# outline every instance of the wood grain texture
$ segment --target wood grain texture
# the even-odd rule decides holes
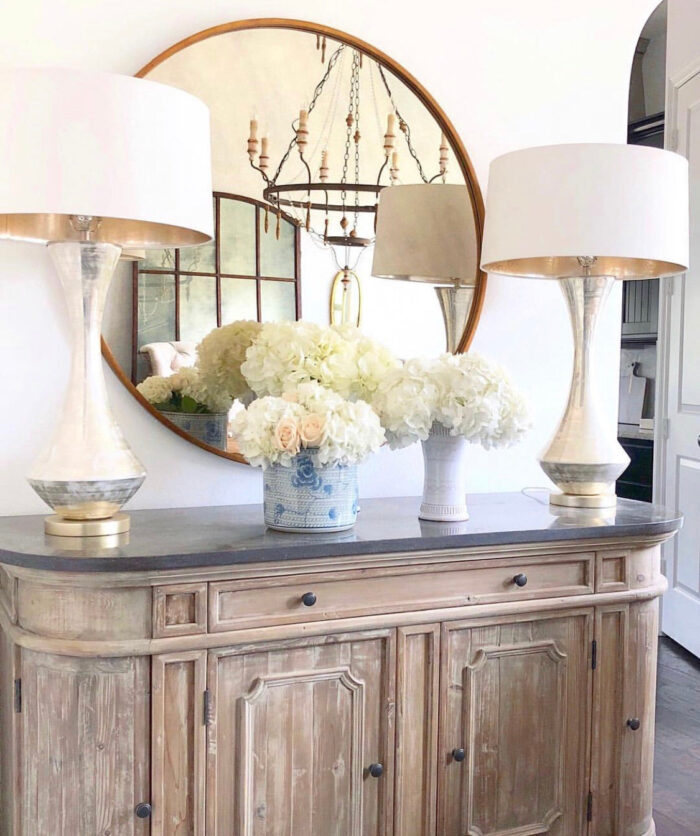
[[[624,688],[628,653],[629,609],[628,605],[612,605],[598,608],[596,614],[597,667],[594,676],[594,702],[592,736],[591,787],[594,799],[591,832],[599,836],[617,836],[622,833],[620,796],[622,791],[621,755],[624,730]]]
[[[656,672],[658,645],[658,601],[629,605],[628,628],[628,642],[625,664],[623,715],[618,722],[622,739],[620,772],[623,777],[624,789],[620,799],[620,835],[627,836],[644,832],[653,827],[652,808],[653,764]],[[634,731],[626,725],[629,718],[638,718],[641,724],[639,731]]]
[[[172,636],[205,634],[207,630],[207,583],[183,584],[156,586],[153,590],[153,635],[157,638]]]
[[[574,834],[585,833],[591,682],[589,652],[593,626],[592,611],[571,611],[552,618],[449,624],[443,626],[443,672],[440,756],[440,833],[446,836],[524,836],[537,833]],[[466,759],[459,763],[451,755],[453,748],[465,748]]]
[[[240,628],[276,625],[352,616],[368,613],[396,612],[437,607],[461,606],[510,599],[523,601],[557,596],[593,593],[593,554],[581,554],[569,560],[543,558],[519,562],[515,570],[512,561],[495,560],[487,566],[465,563],[436,567],[429,573],[423,567],[401,572],[377,569],[372,572],[315,573],[302,578],[286,576],[254,581],[227,581],[210,584],[210,630],[214,632],[230,629],[234,624]],[[302,597],[308,590],[315,593],[317,600],[313,607],[303,606]],[[518,588],[513,581],[515,573],[527,574],[527,586]]]
[[[178,580],[173,572],[63,575],[6,567],[6,588],[19,587],[14,624],[6,606],[0,606],[0,803],[12,812],[0,824],[0,836],[144,836],[455,836],[528,836],[651,836],[651,764],[657,598],[666,586],[658,571],[659,548],[619,540],[596,551],[532,544],[503,552],[406,554],[201,569]],[[13,712],[13,679],[23,678],[23,711]],[[152,801],[152,820],[136,819],[134,805]],[[212,692],[211,726],[204,726],[204,689]],[[300,607],[297,594],[316,592],[317,607]],[[593,824],[585,822],[588,788],[593,792]],[[590,671],[593,633],[598,642],[598,669]],[[457,764],[449,755],[456,746],[466,749],[466,761]],[[385,765],[381,779],[367,775],[371,762]],[[523,590],[511,580],[520,571],[529,575]],[[639,716],[641,728],[634,733],[625,722]],[[213,608],[214,601],[227,620],[223,626]]]
[[[14,623],[16,620],[16,593],[17,579],[4,568],[0,565],[0,607],[2,607],[10,621]]]
[[[20,832],[19,805],[14,805],[13,800],[18,794],[18,785],[19,771],[16,767],[19,756],[19,728],[18,715],[15,711],[14,702],[14,681],[19,675],[19,653],[5,634],[0,634],[0,836],[19,836]]]
[[[112,588],[108,581],[100,590],[86,589],[79,586],[61,587],[39,583],[26,583],[20,579],[17,595],[17,607],[20,627],[39,635],[75,639],[97,640],[110,638],[116,635],[123,639],[149,638],[151,634],[151,596],[149,590],[137,587],[123,588]]]
[[[205,752],[206,742],[203,709],[206,684],[206,651],[193,651],[184,653],[157,656],[153,658],[152,679],[152,787],[153,809],[151,833],[155,836],[205,836]]]
[[[149,825],[134,815],[135,805],[149,798],[149,663],[147,659],[122,658],[114,660],[60,658],[24,651],[21,660],[23,691],[21,768],[22,772],[22,836],[75,836],[85,834],[140,836],[149,832]]]
[[[397,632],[397,682],[395,826],[395,832],[404,836],[436,836],[438,706],[439,702],[439,657],[440,625],[419,625],[412,627],[400,627]]]
[[[214,722],[209,726],[208,811],[208,834],[219,836],[317,836],[378,836],[392,833],[394,721],[394,631],[341,635],[324,641],[302,640],[257,647],[238,647],[210,653],[209,676],[214,702]],[[366,771],[371,763],[383,763],[383,777],[371,778]]]

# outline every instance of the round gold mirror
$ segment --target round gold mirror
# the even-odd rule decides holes
[[[204,416],[190,415],[185,423],[158,409],[135,389],[151,375],[168,375],[195,362],[197,343],[214,329],[237,320],[279,321],[303,318],[323,325],[360,322],[361,330],[402,357],[437,354],[446,349],[467,351],[476,329],[484,299],[486,276],[478,270],[483,222],[483,200],[469,158],[452,124],[431,95],[402,67],[371,45],[337,30],[306,22],[276,18],[232,22],[193,35],[158,55],[136,75],[186,90],[203,100],[211,110],[215,240],[200,247],[131,254],[134,261],[123,260],[107,301],[102,351],[117,376],[158,420],[193,443],[218,455],[243,462],[233,443]],[[458,250],[459,267],[422,267],[414,274],[402,264],[407,250],[425,256],[431,245],[443,253]],[[391,216],[403,215],[415,222],[394,237]],[[390,209],[376,213],[383,189],[393,189]],[[422,187],[431,199],[449,196],[442,212],[423,200]]]

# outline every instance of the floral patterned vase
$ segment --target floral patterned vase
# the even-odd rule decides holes
[[[467,441],[461,436],[452,436],[447,428],[437,422],[432,425],[428,439],[422,442],[424,461],[424,485],[422,502],[419,513],[420,519],[438,521],[460,521],[469,519],[466,502],[466,455]]]
[[[334,532],[351,528],[356,522],[358,503],[357,465],[322,465],[318,463],[317,453],[311,448],[296,455],[288,467],[278,464],[273,464],[263,471],[265,524],[270,528],[288,532]]]
[[[196,439],[211,446],[224,451],[227,449],[228,413],[219,413],[203,414],[163,411],[160,413],[178,427]]]

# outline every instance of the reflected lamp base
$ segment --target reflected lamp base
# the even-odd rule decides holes
[[[446,337],[446,350],[451,353],[457,352],[465,330],[471,309],[475,290],[475,286],[448,285],[450,286],[436,286],[435,290],[439,301],[444,320]]]

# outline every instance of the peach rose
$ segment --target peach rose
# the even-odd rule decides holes
[[[320,445],[323,440],[325,427],[325,418],[315,413],[310,413],[302,418],[299,431],[302,444],[306,447],[316,447]]]
[[[275,442],[279,450],[294,455],[299,452],[300,446],[299,430],[295,419],[290,417],[283,417],[278,423],[275,429]]]

